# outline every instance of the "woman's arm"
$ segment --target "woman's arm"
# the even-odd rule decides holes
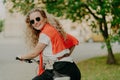
[[[19,58],[24,59],[31,59],[37,57],[43,50],[46,46],[46,44],[42,43],[39,42],[33,50],[29,53],[25,55],[23,55]]]
[[[73,47],[72,47],[69,49],[70,51],[69,55],[70,54],[71,55],[75,47],[74,45]]]

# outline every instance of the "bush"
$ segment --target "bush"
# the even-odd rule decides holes
[[[4,25],[4,20],[0,20],[0,32],[2,32]]]

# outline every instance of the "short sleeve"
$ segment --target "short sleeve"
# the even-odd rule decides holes
[[[50,41],[50,39],[46,34],[42,33],[39,35],[39,41],[37,41],[41,43],[48,44]]]

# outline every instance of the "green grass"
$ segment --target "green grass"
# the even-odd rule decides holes
[[[79,68],[81,71],[81,78],[82,76],[81,80],[120,80],[120,52],[119,54],[115,54],[115,56],[117,63],[116,65],[110,65],[106,64],[106,56],[102,57],[98,57],[90,59],[83,61],[82,61],[77,64]]]

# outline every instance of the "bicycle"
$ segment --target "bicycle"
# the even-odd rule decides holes
[[[70,77],[68,76],[66,76],[55,71],[53,71],[55,75],[54,75],[53,79],[56,80],[70,80]],[[22,60],[18,57],[16,57],[16,60],[28,62],[26,63],[34,63],[34,62],[38,64],[39,66],[39,60],[33,59],[26,59]]]

